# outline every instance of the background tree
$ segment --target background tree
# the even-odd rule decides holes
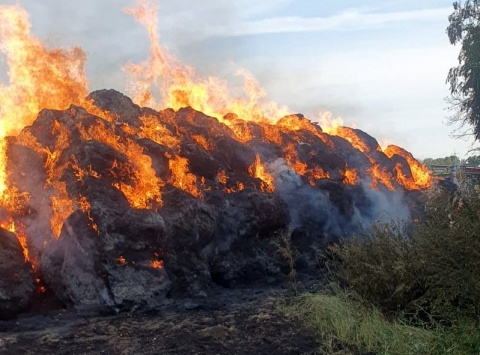
[[[466,165],[471,166],[477,167],[480,166],[480,155],[473,155],[475,156],[471,156],[466,159]]]
[[[429,165],[446,165],[450,166],[454,165],[458,165],[461,163],[459,158],[453,155],[448,157],[440,158],[427,158],[423,160],[423,163]]]
[[[448,100],[451,109],[454,113],[450,118],[450,122],[455,123],[460,123],[460,128],[468,126],[471,126],[471,132],[470,129],[463,130],[462,135],[467,135],[472,134],[476,140],[480,140],[480,22],[480,0],[466,0],[463,5],[460,1],[453,3],[454,11],[449,17],[449,25],[446,32],[452,45],[461,44],[461,48],[458,58],[459,66],[450,69],[447,77],[447,81],[450,85],[451,96]]]

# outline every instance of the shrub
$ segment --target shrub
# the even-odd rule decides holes
[[[405,228],[394,224],[389,225],[375,225],[371,235],[351,238],[329,248],[331,258],[329,263],[335,280],[345,283],[365,300],[373,304],[386,312],[395,314],[399,311],[406,310],[411,302],[418,298],[422,283],[414,269],[415,265],[412,261],[412,242],[405,234]]]
[[[433,190],[425,205],[425,213],[414,230],[409,230],[393,225],[378,225],[374,227],[372,235],[343,240],[337,245],[330,247],[330,259],[328,263],[332,269],[335,280],[345,284],[366,300],[389,314],[430,314],[433,320],[452,322],[460,318],[467,317],[479,320],[480,314],[480,199],[477,194],[464,192],[450,195],[440,190]]]

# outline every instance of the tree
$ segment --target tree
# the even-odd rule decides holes
[[[477,167],[480,166],[480,155],[473,155],[475,156],[471,156],[466,159],[466,165],[471,166]]]
[[[464,4],[459,1],[453,3],[454,11],[449,17],[449,25],[446,32],[452,45],[461,44],[461,48],[458,58],[458,66],[450,69],[447,77],[447,81],[450,85],[450,89],[451,97],[449,98],[450,108],[455,113],[450,118],[450,122],[455,123],[460,123],[460,128],[472,125],[472,131],[468,130],[464,130],[462,135],[472,134],[476,140],[480,140],[480,0],[466,0]]]
[[[452,156],[448,156],[443,158],[434,158],[436,159],[431,158],[427,158],[423,160],[423,163],[427,165],[446,165],[450,166],[455,165],[459,165],[460,163],[460,159],[453,155]]]

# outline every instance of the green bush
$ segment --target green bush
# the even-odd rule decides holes
[[[329,250],[332,257],[329,263],[335,280],[345,283],[365,300],[373,304],[386,312],[395,314],[399,311],[406,310],[411,302],[418,298],[422,283],[414,269],[411,240],[405,234],[405,228],[392,224],[390,225],[376,225],[371,235],[344,240],[338,245],[333,245]]]
[[[425,204],[425,213],[414,229],[408,229],[394,225],[377,225],[371,235],[342,240],[339,244],[329,248],[329,265],[336,281],[346,285],[364,299],[378,307],[387,314],[396,315],[403,313],[409,315],[420,315],[419,319],[425,321],[426,316],[433,320],[450,323],[464,317],[468,317],[478,320],[480,316],[480,199],[476,193],[458,193],[453,196],[439,190],[433,190]]]

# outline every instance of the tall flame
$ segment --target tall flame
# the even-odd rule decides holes
[[[16,6],[0,5],[0,50],[6,57],[9,69],[8,73],[9,85],[0,84],[0,199],[7,188],[7,174],[5,170],[6,152],[5,136],[18,133],[22,128],[32,123],[40,110],[45,108],[56,109],[66,109],[71,103],[80,104],[88,93],[86,76],[84,70],[86,55],[80,47],[75,47],[68,49],[47,49],[38,38],[31,35],[28,13],[18,5]]]
[[[189,106],[208,115],[223,121],[228,125],[229,121],[222,118],[228,113],[233,113],[245,120],[262,121],[268,119],[275,121],[289,112],[287,108],[266,100],[266,94],[251,73],[245,70],[238,70],[236,74],[244,79],[244,99],[232,96],[225,81],[215,77],[203,78],[197,75],[192,67],[183,65],[164,48],[160,45],[158,32],[157,7],[149,5],[145,2],[141,2],[137,8],[125,8],[126,12],[131,15],[146,28],[150,39],[150,54],[147,60],[138,64],[129,64],[123,68],[131,76],[133,83],[128,88],[136,103],[140,105],[159,108],[169,107],[175,110]]]

